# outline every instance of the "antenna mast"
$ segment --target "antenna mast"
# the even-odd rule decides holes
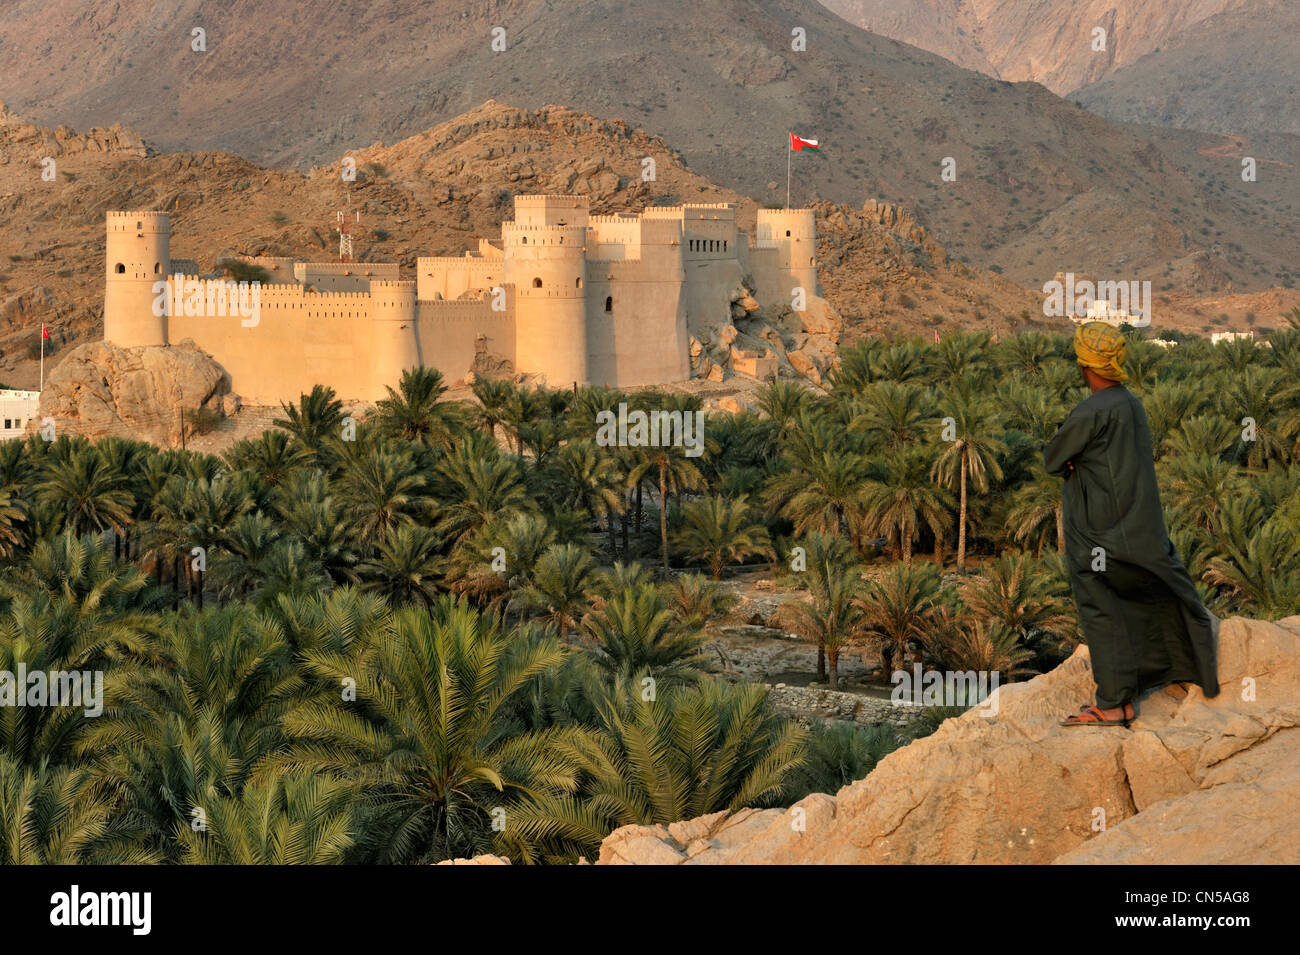
[[[354,226],[360,226],[360,212],[348,210],[336,211],[337,228],[339,235],[339,262],[354,262],[353,249]],[[347,201],[350,208],[350,194]]]

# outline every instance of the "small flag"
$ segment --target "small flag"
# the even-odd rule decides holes
[[[43,322],[42,327],[42,338],[45,340],[49,340],[50,336],[47,328]]]
[[[940,338],[938,329],[936,328],[934,331],[934,339],[936,344],[940,343]]]
[[[801,151],[806,148],[811,149],[819,149],[819,141],[815,139],[804,139],[792,133],[790,134],[791,142],[791,149],[794,151]]]

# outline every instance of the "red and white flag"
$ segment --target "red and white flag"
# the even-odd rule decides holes
[[[48,341],[50,337],[48,330],[44,323],[42,325],[42,338]]]
[[[801,151],[806,148],[809,149],[819,149],[819,141],[815,139],[804,139],[790,132],[791,146],[792,151]]]

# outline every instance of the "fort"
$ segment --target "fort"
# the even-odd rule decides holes
[[[514,220],[502,223],[499,243],[479,239],[478,250],[458,257],[418,257],[414,279],[403,278],[396,263],[312,262],[265,256],[240,257],[264,271],[251,318],[244,308],[207,308],[236,294],[226,278],[199,275],[197,265],[170,258],[170,218],[163,211],[107,213],[104,339],[118,346],[162,346],[190,340],[227,370],[233,390],[254,405],[293,401],[317,383],[330,386],[343,398],[376,401],[412,366],[436,366],[450,383],[461,381],[485,359],[558,387],[589,383],[628,388],[685,380],[691,375],[690,338],[696,331],[729,323],[732,303],[750,292],[762,307],[795,306],[818,294],[813,210],[758,210],[754,239],[738,227],[732,204],[695,204],[649,208],[638,214],[591,215],[586,196],[520,195],[514,200]]]

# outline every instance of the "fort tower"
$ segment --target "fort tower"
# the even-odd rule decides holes
[[[516,292],[516,365],[519,371],[544,374],[548,385],[556,389],[588,382],[588,362],[586,254],[588,203],[584,197],[564,196],[530,196],[517,198],[517,221],[503,224],[505,283],[514,285]]]
[[[106,272],[104,314],[104,338],[124,347],[167,344],[166,316],[154,315],[154,283],[166,280],[171,267],[169,247],[170,231],[169,215],[162,211],[107,212],[106,235]]]

